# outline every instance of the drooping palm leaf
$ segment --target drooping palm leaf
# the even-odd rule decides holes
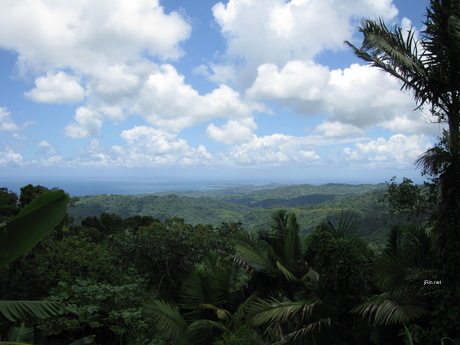
[[[223,291],[218,288],[210,275],[207,275],[203,270],[194,270],[184,282],[181,291],[181,306],[187,309],[194,310],[199,310],[203,304],[208,304],[219,305],[225,303],[225,297]]]
[[[434,244],[433,238],[429,235],[428,230],[422,227],[412,226],[396,226],[391,229],[386,246],[382,253],[376,261],[375,265],[376,271],[377,281],[380,286],[384,287],[390,291],[407,290],[409,282],[417,280],[414,285],[420,286],[422,281],[436,275],[433,266],[432,260]]]
[[[250,234],[245,234],[238,237],[234,240],[236,250],[238,254],[234,258],[236,263],[242,266],[249,266],[253,269],[257,271],[269,271],[273,270],[273,262],[270,256],[271,249],[269,245],[266,241],[259,239],[254,239]]]
[[[357,48],[348,41],[344,42],[352,48],[358,57],[387,72],[398,79],[403,82],[403,88],[408,89],[420,88],[424,89],[424,83],[426,83],[427,73],[423,63],[420,58],[421,54],[418,50],[419,43],[417,42],[413,29],[406,33],[400,28],[396,28],[392,31],[386,26],[382,19],[378,21],[368,20],[364,20],[360,26],[360,30],[364,35],[364,40],[361,48]],[[421,91],[414,96],[423,103],[426,101],[426,95]]]
[[[186,335],[187,334],[188,324],[181,314],[178,307],[157,299],[153,299],[144,306],[144,310],[150,321],[155,325],[157,329],[166,339],[170,339],[174,344],[181,345],[186,345],[188,342]]]
[[[21,321],[26,322],[30,322],[37,319],[44,319],[59,315],[63,312],[63,308],[57,303],[50,301],[0,301],[0,322],[17,322]]]
[[[187,334],[187,339],[193,344],[211,344],[214,338],[219,334],[223,332],[230,332],[230,330],[221,323],[215,321],[204,319],[200,319],[202,320],[197,320],[191,323],[188,329]]]
[[[279,322],[284,322],[298,315],[302,319],[308,319],[311,315],[316,304],[314,303],[308,303],[304,301],[291,301],[287,299],[277,300],[279,299],[273,298],[266,299],[256,298],[247,308],[247,318],[250,325],[255,326],[268,325]]]
[[[282,265],[281,262],[277,261],[276,264],[276,266],[285,278],[286,280],[291,282],[297,280],[297,279],[294,274],[290,272],[287,268]]]
[[[368,319],[376,325],[381,325],[400,324],[407,323],[428,313],[426,306],[418,300],[406,295],[402,296],[397,296],[393,294],[382,294],[369,301],[357,306],[350,311],[353,313],[357,313]]]
[[[7,264],[31,249],[49,233],[53,228],[59,224],[66,214],[67,202],[68,202],[66,194],[61,190],[57,190],[43,193],[33,200],[32,202],[22,209],[18,215],[9,219],[0,226],[0,267]]]
[[[323,330],[331,327],[331,322],[330,318],[324,318],[317,321],[313,322],[302,328],[286,335],[279,341],[271,345],[279,345],[290,344],[298,339],[304,339],[310,336],[318,334]]]

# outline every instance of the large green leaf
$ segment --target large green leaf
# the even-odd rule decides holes
[[[18,327],[14,327],[10,328],[10,329],[7,336],[9,341],[13,343],[12,344],[33,344],[34,342],[34,331],[33,327],[26,327],[23,322],[23,324],[22,325]],[[11,344],[10,342],[6,344]]]
[[[40,241],[56,226],[61,222],[65,215],[68,201],[65,193],[61,190],[57,190],[44,193],[40,195],[20,211],[18,215],[9,219],[1,225],[0,234],[0,266],[6,265],[34,247]]]
[[[61,314],[63,310],[59,304],[49,301],[0,301],[0,323],[7,321],[14,322],[21,321],[25,322],[34,320],[35,319],[40,319],[52,317]]]

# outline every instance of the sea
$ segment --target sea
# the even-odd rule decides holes
[[[91,179],[87,178],[83,179],[43,178],[18,178],[10,177],[0,179],[0,187],[5,187],[19,195],[20,188],[28,184],[37,185],[41,185],[51,189],[55,187],[63,190],[73,196],[79,196],[103,194],[136,194],[185,191],[204,191],[248,185],[247,186],[277,184],[284,185],[307,184],[319,185],[331,182],[338,183],[360,184],[361,183],[374,183],[361,181],[363,182],[349,180],[343,181],[309,180],[250,180],[252,179],[238,180],[206,179],[179,179],[157,178],[153,179],[141,178],[137,179],[127,178],[95,178]]]

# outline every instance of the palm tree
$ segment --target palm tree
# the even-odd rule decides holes
[[[144,310],[149,320],[155,327],[161,336],[177,345],[204,344],[212,344],[224,333],[235,333],[242,325],[243,310],[245,306],[244,297],[242,293],[242,287],[245,282],[244,275],[232,262],[215,252],[209,252],[202,263],[190,275],[184,282],[181,289],[179,305],[158,299],[154,299],[145,305]],[[259,340],[254,342],[250,339],[245,339],[246,344],[260,344]]]
[[[352,309],[353,313],[359,314],[368,320],[374,326],[374,337],[382,327],[387,327],[387,338],[390,334],[388,326],[396,333],[403,328],[408,332],[406,326],[414,322],[427,326],[422,318],[430,314],[433,308],[433,299],[439,292],[439,286],[425,283],[440,280],[440,272],[434,268],[433,259],[435,250],[433,236],[426,228],[412,225],[403,226],[396,226],[390,231],[385,248],[376,260],[374,267],[375,273],[375,279],[381,293]],[[397,340],[388,338],[381,343],[389,343]]]
[[[295,221],[295,217],[284,211],[279,211],[273,214],[271,231],[260,234],[255,238],[250,238],[251,242],[237,244],[237,258],[253,269],[249,281],[256,280],[258,284],[253,284],[252,288],[260,293],[248,303],[246,309],[246,320],[249,325],[263,331],[266,336],[277,344],[324,344],[329,343],[342,344],[353,341],[357,342],[363,338],[356,321],[360,318],[351,316],[347,312],[361,291],[361,287],[366,286],[367,280],[362,274],[368,259],[372,254],[366,244],[356,235],[357,223],[346,214],[342,214],[337,227],[329,222],[321,224],[314,233],[307,238],[305,249],[297,242],[298,226]],[[353,339],[343,340],[343,336],[349,337],[353,332]],[[323,271],[324,275],[318,273],[317,267]]]
[[[296,284],[307,271],[305,262],[303,260],[303,251],[299,235],[300,228],[295,214],[284,210],[277,210],[272,215],[269,229],[260,231],[254,235],[245,233],[235,237],[234,242],[236,253],[233,257],[236,264],[243,267],[250,272],[249,286],[249,290],[253,292],[257,290],[263,293],[263,291],[283,290],[284,293],[291,295],[296,289]]]
[[[442,194],[440,206],[437,217],[438,221],[435,229],[438,234],[439,265],[443,264],[446,281],[453,285],[460,274],[460,236],[459,226],[460,222],[460,137],[459,133],[460,119],[460,2],[456,0],[431,0],[426,14],[426,28],[421,34],[421,38],[417,39],[414,29],[405,32],[399,26],[390,31],[382,20],[364,20],[360,28],[365,37],[360,49],[348,42],[344,42],[351,47],[357,56],[393,76],[402,82],[402,89],[410,90],[419,108],[427,106],[439,122],[446,122],[448,127],[437,147],[427,151],[418,161],[425,171],[439,176]]]

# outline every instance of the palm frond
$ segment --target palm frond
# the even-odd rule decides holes
[[[385,248],[377,259],[375,265],[376,268],[377,282],[391,291],[401,289],[408,281],[417,279],[422,282],[428,276],[433,277],[432,256],[434,245],[433,239],[428,232],[426,228],[414,226],[396,226],[391,229]]]
[[[428,313],[428,311],[424,304],[418,300],[414,300],[409,296],[406,295],[402,296],[398,296],[387,294],[382,294],[369,301],[357,306],[350,311],[359,314],[364,317],[367,318],[376,325],[386,325],[407,323]]]
[[[292,282],[297,280],[297,279],[294,274],[293,274],[285,267],[278,261],[276,263],[277,269],[282,273],[286,280]]]
[[[353,49],[356,56],[368,62],[373,66],[381,69],[388,73],[402,82],[402,88],[413,90],[415,99],[419,101],[420,106],[424,104],[428,99],[427,90],[425,86],[427,83],[427,71],[421,57],[423,53],[418,51],[419,42],[415,37],[415,33],[412,29],[407,32],[403,32],[402,28],[395,28],[391,30],[387,27],[382,19],[377,21],[371,20],[364,20],[360,26],[360,30],[364,35],[364,40],[360,49],[356,47],[348,41],[344,42]]]
[[[271,217],[272,221],[270,226],[274,234],[275,243],[273,243],[277,256],[283,259],[284,263],[287,265],[292,265],[301,255],[300,237],[299,235],[300,227],[297,221],[296,215],[294,213],[290,213],[286,210],[281,209],[274,212]]]
[[[429,149],[419,156],[419,158],[415,161],[415,165],[419,168],[421,168],[422,172],[428,175],[432,176],[436,176],[442,173],[450,163],[452,156],[448,150],[449,134],[447,131],[444,131],[444,135],[440,142],[433,147]]]
[[[19,322],[17,321],[29,322],[38,319],[45,319],[59,315],[63,313],[63,308],[58,303],[50,301],[6,301],[2,300],[0,303],[0,321]]]
[[[202,320],[197,320],[191,323],[188,329],[186,336],[187,341],[192,344],[212,344],[217,335],[221,334],[223,332],[230,332],[230,330],[222,324],[218,322],[210,320],[204,319],[200,319]]]
[[[232,315],[229,311],[222,308],[217,307],[211,304],[206,303],[201,305],[201,307],[205,309],[209,309],[213,311],[219,320],[225,321],[229,321],[231,319]]]
[[[263,240],[255,239],[248,234],[246,234],[235,239],[235,247],[238,254],[233,257],[236,263],[243,266],[246,265],[252,268],[257,271],[269,271],[273,270],[272,260],[270,256],[271,249],[268,243]]]
[[[316,304],[303,301],[291,301],[287,299],[279,300],[275,298],[266,299],[256,298],[247,308],[247,318],[250,325],[255,326],[260,326],[266,324],[270,325],[271,324],[281,322],[285,322],[296,317],[300,317],[301,320],[308,319],[312,314]]]
[[[223,291],[216,286],[214,279],[212,276],[201,270],[197,269],[191,273],[187,279],[185,280],[181,289],[181,306],[188,309],[199,309],[202,304],[211,304],[220,305],[226,302]]]
[[[286,335],[279,341],[271,345],[277,345],[290,344],[294,342],[299,339],[304,339],[312,335],[319,334],[323,328],[323,331],[325,327],[326,329],[331,327],[331,322],[330,318],[324,318],[317,321],[313,322],[302,328]]]
[[[155,299],[144,305],[144,311],[148,318],[165,338],[169,339],[178,345],[183,345],[188,344],[186,336],[188,325],[187,321],[181,315],[178,307],[157,299]]]

